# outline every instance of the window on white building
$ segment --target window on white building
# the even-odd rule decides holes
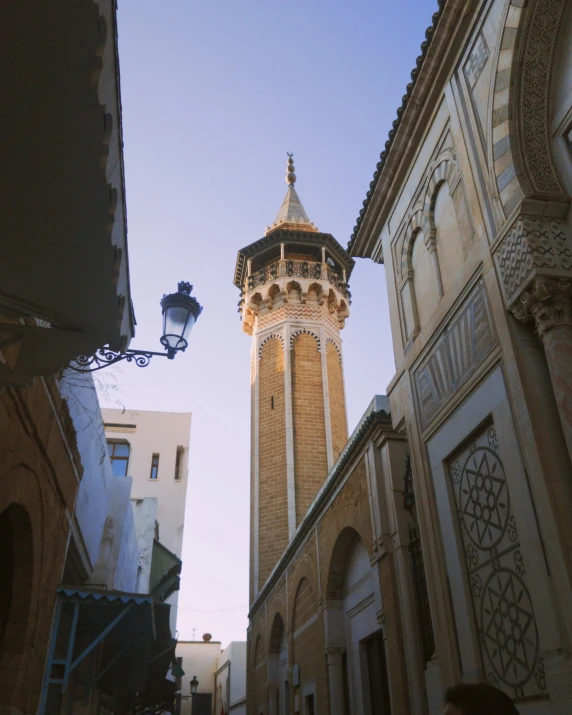
[[[150,480],[154,480],[158,479],[159,458],[159,454],[154,453],[152,456],[150,476]]]
[[[107,445],[113,471],[113,474],[118,477],[123,476],[127,476],[128,465],[130,453],[130,443],[108,440]]]
[[[183,455],[184,451],[184,447],[178,445],[176,453],[175,472],[174,477],[175,481],[180,481],[182,477],[181,469],[182,467]]]

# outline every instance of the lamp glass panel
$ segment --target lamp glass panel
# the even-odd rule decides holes
[[[164,310],[164,334],[169,344],[169,346],[176,349],[180,347],[180,338],[186,339],[194,321],[193,317],[190,313],[189,309],[179,306],[170,306]]]

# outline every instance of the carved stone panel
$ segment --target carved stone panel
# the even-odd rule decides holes
[[[568,4],[566,0],[537,0],[527,5],[523,20],[524,26],[520,28],[515,67],[515,75],[512,79],[514,97],[513,104],[513,124],[515,131],[516,158],[520,171],[520,180],[527,195],[565,197],[565,193],[554,164],[551,145],[551,81],[560,29],[566,8]]]
[[[482,284],[480,282],[455,317],[445,329],[430,352],[414,373],[415,386],[420,407],[422,426],[427,426],[439,409],[444,406],[459,388],[470,376],[494,346],[495,341],[487,308]]]
[[[454,496],[465,567],[469,583],[482,661],[487,681],[491,684],[502,689],[517,700],[538,695],[546,688],[544,669],[539,653],[539,636],[533,607],[526,579],[526,567],[520,544],[518,527],[513,512],[503,464],[499,454],[499,437],[494,426],[490,424],[449,459],[448,469]]]
[[[564,226],[561,220],[536,217],[519,216],[495,251],[495,261],[508,308],[519,292],[539,270],[548,269],[572,270],[572,253],[568,244]]]

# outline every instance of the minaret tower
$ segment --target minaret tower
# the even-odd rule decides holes
[[[267,228],[265,236],[238,252],[234,283],[241,291],[240,310],[244,332],[252,336],[251,374],[252,392],[251,517],[251,601],[256,597],[290,541],[347,440],[347,425],[340,332],[349,313],[350,296],[348,282],[354,261],[332,235],[320,232],[308,218],[294,186],[296,178],[292,154],[288,154],[286,182],[288,189],[275,222]]]

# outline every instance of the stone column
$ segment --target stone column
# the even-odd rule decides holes
[[[331,715],[346,715],[345,710],[344,685],[343,662],[343,654],[346,648],[339,646],[326,646],[326,652],[329,680],[329,692],[331,709],[330,711]]]
[[[569,453],[572,460],[572,280],[563,278],[548,278],[544,276],[537,276],[531,283],[528,290],[521,294],[517,303],[511,311],[520,320],[534,320],[536,330],[543,344],[561,422]]]
[[[267,686],[268,702],[268,715],[278,715],[278,689],[275,685]]]

